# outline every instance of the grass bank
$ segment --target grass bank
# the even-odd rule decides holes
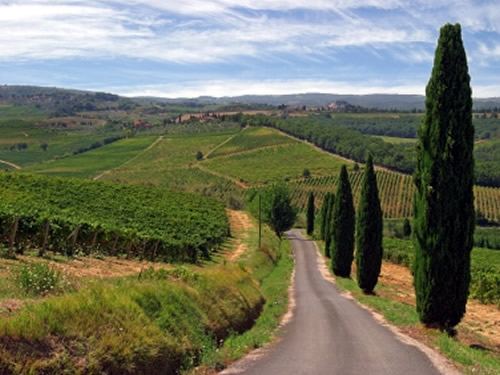
[[[179,266],[172,269],[145,270],[138,275],[122,278],[87,282],[79,291],[46,298],[26,306],[19,312],[6,317],[0,324],[0,374],[174,374],[188,371],[198,366],[210,371],[224,367],[231,361],[271,340],[273,331],[287,307],[287,290],[293,265],[288,242],[280,242],[268,228],[264,228],[263,249],[258,251],[255,225],[253,225],[244,241],[249,248],[236,263],[211,264],[206,266]]]

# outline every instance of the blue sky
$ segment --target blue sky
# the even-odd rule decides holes
[[[124,95],[149,95],[175,97],[228,96],[247,94],[285,94],[311,92],[350,94],[384,93],[423,94],[431,70],[434,51],[440,27],[447,22],[460,22],[467,53],[474,97],[500,97],[500,9],[496,1],[398,0],[129,0],[122,1],[106,0],[0,0],[0,84],[26,84],[107,91]]]

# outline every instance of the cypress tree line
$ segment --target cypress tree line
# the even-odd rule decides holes
[[[308,200],[307,209],[307,233],[308,235],[312,235],[314,231],[315,210],[314,201],[314,196],[313,192],[310,192]]]
[[[372,156],[369,154],[363,178],[361,190],[361,196],[358,208],[356,222],[356,251],[357,281],[360,288],[366,293],[371,293],[377,283],[381,268],[383,247],[382,249],[383,218],[382,215],[375,172],[374,172]]]
[[[460,25],[447,24],[441,28],[431,76],[426,89],[426,113],[419,130],[417,165],[414,177],[416,188],[414,203],[414,231],[415,247],[414,284],[416,293],[417,309],[421,321],[428,325],[450,330],[459,323],[465,312],[470,279],[470,253],[472,248],[475,219],[473,200],[473,176],[474,168],[473,153],[474,131],[472,123],[472,104],[470,82],[465,51],[462,42]]]
[[[325,221],[325,234],[324,232],[325,240],[325,256],[331,257],[331,248],[333,228],[333,210],[335,203],[335,197],[334,193],[328,193],[329,197],[328,198],[326,214]]]
[[[351,189],[346,166],[343,165],[340,173],[337,192],[335,198],[335,204],[333,208],[333,215],[332,241],[330,253],[332,258],[332,268],[335,275],[343,277],[349,277],[353,258],[354,244],[355,215]]]

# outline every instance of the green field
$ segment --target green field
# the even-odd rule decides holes
[[[136,137],[132,138],[124,139],[81,154],[68,156],[68,157],[39,164],[23,169],[23,171],[66,177],[91,178],[96,176],[108,170],[118,167],[133,158],[146,149],[158,138],[156,137]]]
[[[222,145],[211,152],[209,156],[210,158],[248,151],[260,148],[285,144],[297,143],[297,140],[279,133],[272,129],[261,127],[250,127],[241,132]]]
[[[38,120],[42,119],[46,117],[46,113],[40,109],[33,105],[26,106],[6,105],[0,105],[0,118],[2,121],[9,120],[14,120],[18,119],[25,120]]]
[[[404,138],[398,137],[380,136],[373,136],[381,139],[385,142],[393,144],[413,144],[417,142],[417,139],[415,138]]]
[[[153,147],[139,157],[132,160],[122,167],[128,170],[145,170],[172,169],[185,167],[197,163],[196,155],[199,150],[204,155],[233,135],[233,132],[224,132],[222,133],[207,133],[199,135],[169,136],[165,136]]]
[[[203,162],[203,165],[212,170],[250,184],[263,184],[290,179],[300,178],[305,168],[309,169],[312,176],[321,176],[334,174],[338,172],[342,164],[351,164],[331,155],[324,153],[318,151],[309,145],[302,143],[294,143],[296,144],[282,145],[269,148],[265,148],[232,155],[228,157],[220,157],[211,159]]]

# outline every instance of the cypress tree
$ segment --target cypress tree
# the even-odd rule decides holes
[[[381,268],[382,258],[382,241],[383,221],[377,185],[376,177],[373,166],[373,160],[369,154],[364,174],[361,189],[361,196],[358,208],[356,226],[356,251],[357,281],[360,288],[366,293],[371,293],[377,283]]]
[[[320,211],[320,239],[325,240],[326,221],[328,206],[329,208],[329,202],[331,193],[326,193],[324,198],[322,204]]]
[[[314,196],[313,192],[310,192],[308,201],[307,210],[307,233],[308,235],[312,235],[314,231],[315,210],[314,201]]]
[[[441,28],[431,76],[426,89],[426,112],[419,130],[419,141],[417,147],[417,166],[414,177],[416,188],[414,203],[414,233],[415,249],[414,284],[416,295],[417,309],[421,321],[430,326],[436,326],[450,331],[461,319],[465,312],[470,280],[470,253],[472,248],[475,219],[473,200],[474,163],[473,158],[474,129],[472,123],[472,104],[470,82],[465,51],[462,42],[460,25],[447,24]]]
[[[353,206],[352,193],[346,166],[342,165],[338,183],[338,189],[335,198],[335,204],[333,208],[332,221],[332,240],[330,253],[332,258],[332,268],[335,275],[343,277],[349,277],[353,258],[354,244],[355,215]]]
[[[333,231],[333,209],[335,202],[335,197],[334,193],[328,193],[329,197],[328,198],[326,214],[325,221],[325,234],[324,232],[325,240],[325,256],[331,258],[331,246]]]

